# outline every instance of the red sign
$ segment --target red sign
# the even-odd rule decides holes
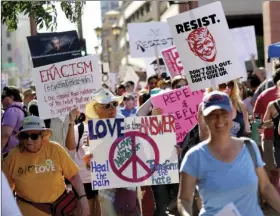
[[[171,76],[174,77],[178,75],[182,75],[183,67],[178,53],[175,46],[173,46],[171,47],[166,49],[162,51],[162,55],[166,65],[169,71]]]

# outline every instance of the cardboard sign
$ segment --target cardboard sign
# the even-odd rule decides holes
[[[243,62],[252,60],[251,59],[251,55],[253,54],[255,55],[255,59],[258,59],[257,46],[255,30],[254,26],[245,26],[247,27],[236,28],[230,29],[230,33],[231,33],[234,46],[236,52],[239,57]]]
[[[92,93],[101,87],[101,73],[98,64],[98,56],[88,56],[57,63],[32,69],[32,78],[36,87],[36,92],[38,100],[40,118],[46,119],[60,117],[64,117],[69,114],[69,113],[74,106],[77,106],[80,111],[83,112],[85,105],[90,102]]]
[[[185,12],[173,17],[169,18],[168,22],[175,44],[180,56],[184,69],[184,71],[192,91],[203,89],[209,87],[215,87],[219,84],[239,78],[243,75],[238,57],[234,50],[231,36],[225,16],[222,6],[220,2],[214,2],[214,3]]]
[[[156,56],[155,53],[155,46],[157,46],[158,52],[163,49],[167,48],[173,45],[173,39],[170,33],[167,23],[163,22],[149,22],[145,23],[129,23],[128,26],[129,40],[131,57],[135,58],[142,57],[152,57]]]
[[[164,61],[172,78],[178,75],[182,75],[183,70],[183,66],[180,59],[179,54],[175,46],[173,46],[171,47],[166,49],[162,51],[161,51],[163,58]]]
[[[178,89],[154,96],[151,98],[153,107],[157,108],[161,108],[163,110],[163,114],[173,114],[176,120],[175,126],[176,130],[177,143],[182,142],[187,133],[193,129],[197,125],[198,121],[198,117],[197,113],[198,111],[198,107],[202,100],[204,94],[204,90],[197,91],[193,92],[190,91],[189,87],[183,87],[185,88]]]
[[[173,116],[151,116],[147,117],[133,117],[118,119],[90,120],[88,125],[89,127],[89,142],[93,157],[91,161],[91,170],[92,188],[96,190],[112,188],[122,188],[149,185],[171,184],[179,182],[178,161],[178,157],[174,146],[176,143],[175,124],[175,120]]]

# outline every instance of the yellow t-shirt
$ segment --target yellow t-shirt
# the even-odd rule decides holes
[[[78,173],[78,167],[64,149],[63,147],[56,143],[48,141],[42,141],[44,142],[41,149],[36,153],[31,153],[26,151],[20,152],[20,149],[17,147],[10,151],[8,156],[5,160],[3,169],[12,188],[14,188],[17,195],[33,202],[46,203],[53,203],[65,190],[65,186],[64,177],[69,179]],[[29,204],[20,202],[18,204],[23,215],[32,216],[47,215],[40,211],[38,213],[35,208]]]

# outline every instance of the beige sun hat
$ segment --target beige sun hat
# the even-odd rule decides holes
[[[85,105],[85,114],[87,118],[92,119],[97,119],[98,117],[93,107],[96,103],[103,104],[108,104],[115,101],[118,102],[119,106],[122,102],[124,97],[122,96],[115,96],[112,92],[107,89],[103,88],[98,89],[100,90],[95,91],[92,95],[92,101]]]
[[[22,124],[22,128],[16,135],[17,138],[19,134],[23,132],[30,131],[44,131],[45,135],[51,136],[52,134],[52,130],[48,128],[47,129],[44,122],[40,117],[34,116],[29,116],[25,117]]]

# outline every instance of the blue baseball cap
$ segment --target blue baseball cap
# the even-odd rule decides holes
[[[205,116],[209,115],[212,111],[216,110],[221,109],[225,110],[229,112],[232,112],[232,106],[231,101],[228,95],[222,92],[218,91],[214,91],[209,93],[204,96],[203,101],[202,112],[204,116]]]

